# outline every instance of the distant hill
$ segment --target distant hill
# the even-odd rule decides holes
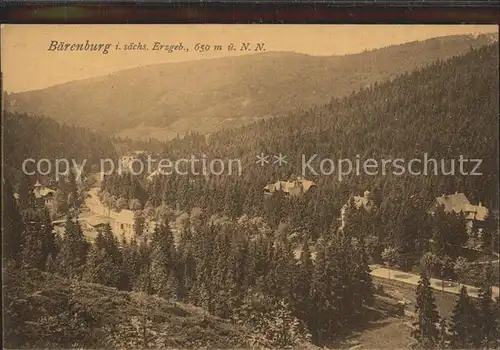
[[[33,269],[9,272],[4,293],[4,323],[5,329],[4,340],[6,348],[186,348],[248,348],[244,330],[209,314],[200,308],[140,293],[123,292],[102,285],[70,281],[59,276]]]
[[[398,45],[346,56],[317,57],[294,53],[274,52],[235,57],[145,66],[122,71],[105,76],[67,83],[36,91],[10,94],[7,100],[11,110],[48,116],[62,122],[83,126],[106,134],[135,138],[142,137],[167,138],[190,131],[209,133],[225,128],[239,126],[267,116],[277,116],[327,102],[333,97],[342,97],[376,82],[394,78],[401,73],[421,67],[439,59],[443,60],[464,53],[472,47],[479,47],[497,39],[496,35],[468,35],[444,37]]]

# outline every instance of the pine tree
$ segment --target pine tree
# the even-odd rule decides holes
[[[68,200],[67,185],[64,178],[61,178],[59,182],[58,183],[58,189],[57,189],[55,201],[56,201],[56,213],[67,214],[68,212],[69,207]]]
[[[276,251],[274,256],[275,260],[273,264],[273,268],[274,278],[276,282],[275,291],[276,289],[276,297],[281,300],[283,300],[288,304],[292,303],[293,297],[294,282],[296,270],[296,262],[291,245],[285,234],[281,234],[276,240],[275,247]]]
[[[170,272],[167,281],[166,285],[163,292],[163,296],[171,300],[177,300],[179,297],[179,292],[180,284],[175,270],[171,271]]]
[[[445,318],[441,318],[439,326],[440,336],[440,340],[439,347],[440,349],[444,349],[447,347],[448,341],[448,336],[447,323]]]
[[[22,253],[21,253],[23,265],[35,268],[43,268],[45,264],[40,265],[43,260],[42,243],[41,235],[45,228],[41,218],[38,212],[32,209],[27,209],[23,211],[23,222],[25,223],[24,228],[25,226],[23,241]]]
[[[136,211],[134,214],[134,232],[136,237],[139,238],[144,234],[145,226],[145,219],[144,214],[140,211]]]
[[[491,346],[496,341],[495,328],[496,328],[495,321],[495,313],[499,312],[493,308],[494,304],[492,298],[492,285],[493,275],[491,262],[485,265],[483,273],[481,286],[478,293],[479,301],[479,332],[482,345],[486,347]]]
[[[308,327],[312,334],[313,342],[317,343],[323,340],[328,331],[327,326],[331,315],[329,314],[330,310],[327,308],[329,297],[329,286],[328,282],[331,277],[327,273],[327,244],[323,238],[319,238],[316,244],[316,250],[317,254],[315,260],[313,276],[311,286],[311,294],[312,302],[311,309],[315,312],[314,317],[308,320]]]
[[[352,295],[355,306],[354,315],[363,315],[364,307],[372,305],[373,301],[374,289],[371,273],[368,261],[368,256],[365,249],[364,239],[362,239],[352,241],[353,248],[352,251],[353,253],[351,257],[353,266],[352,270],[353,284],[352,288],[353,292]]]
[[[311,322],[309,318],[315,314],[310,310],[311,302],[311,297],[310,292],[314,269],[309,246],[307,239],[305,239],[302,248],[299,264],[297,268],[297,276],[295,284],[295,294],[294,298],[296,305],[296,311],[295,313],[299,319],[307,323]]]
[[[138,250],[138,268],[137,277],[134,282],[134,290],[143,292],[147,294],[151,294],[153,290],[151,284],[151,248],[148,241],[147,237],[143,237],[139,245]]]
[[[168,283],[171,273],[175,271],[174,261],[175,263],[175,248],[172,233],[169,226],[164,224],[161,224],[156,227],[151,239],[151,285],[154,292],[160,295],[165,295],[169,293],[168,288]]]
[[[20,261],[21,250],[23,245],[24,231],[24,226],[18,206],[14,198],[11,185],[9,181],[2,178],[2,190],[4,201],[2,208],[2,217],[3,257],[9,263],[15,264]]]
[[[20,182],[18,191],[19,197],[18,202],[19,208],[21,212],[28,209],[35,209],[35,203],[34,188],[28,175],[23,175]]]
[[[476,310],[467,293],[466,287],[462,287],[457,301],[454,308],[451,320],[451,331],[452,335],[451,340],[451,344],[453,348],[469,348],[474,346],[474,338],[476,337],[477,327],[477,319]]]
[[[85,266],[87,253],[89,246],[84,236],[77,216],[68,215],[65,225],[65,229],[59,254],[57,256],[58,271],[65,276],[72,278],[77,278],[81,277]]]
[[[45,208],[43,208],[40,214],[41,218],[41,230],[40,234],[41,242],[41,255],[40,260],[38,266],[43,270],[46,266],[49,256],[55,257],[57,255],[57,251],[55,234],[53,230],[53,226],[51,221],[51,217],[49,211]]]
[[[243,234],[235,234],[232,239],[228,261],[228,270],[226,284],[229,296],[229,304],[230,308],[235,309],[241,305],[245,293],[248,288],[244,285],[245,281],[245,268],[248,257],[248,240]]]
[[[107,279],[108,275],[105,270],[107,261],[106,257],[105,246],[104,238],[102,232],[98,232],[94,242],[90,247],[86,261],[86,267],[84,273],[83,278],[86,282],[97,283],[106,285],[108,281]]]
[[[140,271],[140,267],[139,250],[136,238],[132,237],[129,243],[123,235],[121,244],[122,260],[121,270],[122,272],[122,278],[121,285],[120,289],[124,290],[129,291],[133,290],[134,284]]]
[[[417,315],[418,319],[413,325],[417,328],[412,331],[412,336],[417,340],[418,344],[424,348],[435,348],[439,341],[439,331],[437,327],[439,320],[439,316],[435,302],[429,279],[424,271],[422,272],[417,286],[416,293],[417,298],[415,312]]]
[[[230,243],[229,234],[224,231],[217,233],[215,250],[217,254],[214,270],[213,268],[212,273],[213,288],[217,291],[213,297],[213,311],[215,315],[224,318],[228,318],[232,310],[230,309],[229,300],[229,287],[227,279],[229,268],[228,264],[231,246]]]
[[[499,309],[500,311],[500,302],[499,297],[496,297],[494,305],[494,310],[498,310],[495,312],[495,324],[494,339],[495,339],[492,345],[497,347],[497,349],[500,345],[500,312],[498,312]]]
[[[116,238],[112,232],[111,228],[108,224],[103,231],[99,231],[96,238],[89,251],[87,258],[84,279],[89,282],[102,284],[113,287],[120,288],[122,281],[122,258]]]
[[[76,178],[75,169],[71,168],[69,169],[68,178],[68,203],[70,208],[74,210],[78,209],[80,205],[80,199],[78,193],[78,188]]]
[[[327,325],[330,334],[344,327],[351,321],[357,307],[356,298],[354,294],[354,277],[351,275],[353,266],[352,257],[353,246],[351,237],[346,237],[342,231],[340,231],[332,235],[327,247],[327,262],[326,269],[328,288],[328,293],[325,301],[328,309],[328,313],[329,317]]]

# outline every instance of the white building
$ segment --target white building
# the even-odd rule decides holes
[[[134,236],[134,212],[130,210],[124,210],[126,209],[120,211],[115,219],[114,233],[119,236],[123,235],[128,239]]]
[[[114,233],[120,237],[123,235],[129,241],[135,234],[134,223],[135,225],[135,211],[124,209],[118,213],[115,219],[115,223],[113,229]],[[153,232],[156,226],[156,222],[145,219],[145,225],[144,232],[145,234]]]
[[[489,213],[488,209],[480,202],[476,205],[471,204],[467,197],[462,193],[455,192],[455,194],[446,195],[444,194],[441,196],[436,198],[431,205],[428,211],[429,214],[434,214],[439,207],[442,206],[445,213],[461,213],[465,216],[467,230],[471,231],[474,226],[480,226],[481,222],[485,221]]]
[[[278,181],[274,183],[266,185],[264,188],[264,195],[271,195],[275,192],[279,191],[283,192],[285,196],[299,196],[306,193],[308,191],[317,187],[313,181],[308,180],[298,177],[297,179],[289,181]]]

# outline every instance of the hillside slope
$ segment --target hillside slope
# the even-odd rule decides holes
[[[245,331],[209,314],[200,308],[138,293],[123,292],[101,285],[70,281],[60,277],[33,269],[34,270],[11,271],[6,275],[4,295],[5,328],[4,343],[6,348],[139,348],[147,347],[164,348],[236,348],[249,347],[245,341]]]
[[[189,131],[208,133],[225,128],[241,125],[266,116],[274,116],[328,102],[333,97],[341,97],[375,82],[393,78],[402,73],[428,64],[438,59],[445,59],[491,42],[496,36],[483,35],[479,36],[451,36],[404,44],[346,56],[315,57],[302,54],[273,52],[253,55],[147,66],[127,70],[106,76],[67,83],[40,90],[9,95],[9,104],[13,110],[49,116],[59,121],[84,126],[108,134],[135,137],[152,136],[162,138]]]
[[[207,190],[203,188],[196,189],[191,198],[186,198],[185,191],[194,191],[179,177],[167,176],[159,182],[169,202],[202,204],[216,212],[231,207],[235,217],[262,207],[262,188],[267,184],[296,174],[317,182],[322,203],[313,205],[316,211],[324,211],[325,218],[332,218],[352,193],[362,193],[368,189],[378,192],[385,207],[396,217],[413,201],[419,200],[418,207],[425,208],[435,198],[445,193],[464,192],[472,203],[481,202],[489,208],[498,208],[498,95],[498,46],[490,45],[401,76],[390,82],[375,85],[351,96],[304,112],[299,112],[283,118],[275,118],[245,127],[214,134],[205,142],[197,138],[174,140],[167,145],[164,154],[168,159],[179,159],[196,153],[223,159],[241,159],[243,172],[241,177],[227,176],[223,177],[213,176]],[[262,152],[266,155],[286,154],[286,166],[257,166],[254,157]],[[350,159],[354,170],[339,181],[337,162],[341,159]],[[482,160],[476,175],[467,175],[473,171],[474,163],[465,163],[465,173],[459,173],[459,158]],[[375,172],[363,172],[362,165],[369,158],[376,159],[378,166]],[[382,165],[383,160],[405,159],[403,175],[392,164]],[[422,173],[424,155],[435,160],[438,167],[430,165],[427,174]],[[335,167],[332,173],[327,162],[322,176],[319,163],[324,159],[331,159]],[[303,166],[302,154],[306,160],[316,154],[316,158],[309,163],[318,175]],[[414,175],[408,171],[409,161],[415,158],[421,160],[413,166]],[[357,156],[361,165],[358,174],[355,169]],[[452,160],[456,164],[450,176]]]
[[[115,159],[116,155],[115,149],[110,139],[81,127],[64,125],[45,117],[36,117],[8,112],[3,115],[2,129],[4,162],[4,171],[7,177],[14,183],[18,182],[23,162],[27,159],[32,158],[36,160],[46,159],[52,162],[52,175],[54,175],[55,163],[56,159],[74,161],[81,165],[85,159],[85,170],[90,170],[91,165],[99,164],[100,159],[110,158]],[[32,171],[30,162],[27,170]]]

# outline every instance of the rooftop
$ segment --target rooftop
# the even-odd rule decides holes
[[[471,204],[467,198],[464,193],[460,193],[456,192],[455,194],[446,195],[444,194],[441,196],[436,198],[434,205],[439,205],[443,206],[444,211],[448,213],[452,212],[459,213],[464,213],[467,219],[482,221],[484,221],[488,215],[489,211],[486,207],[482,206],[482,204],[476,205]],[[435,208],[433,206],[430,210],[430,212],[434,212]]]
[[[310,190],[311,188],[317,185],[312,181],[300,178],[292,181],[281,181],[281,180],[271,184],[269,184],[264,187],[264,191],[267,193],[272,193],[276,191],[282,191],[291,195],[298,195],[306,192]]]

